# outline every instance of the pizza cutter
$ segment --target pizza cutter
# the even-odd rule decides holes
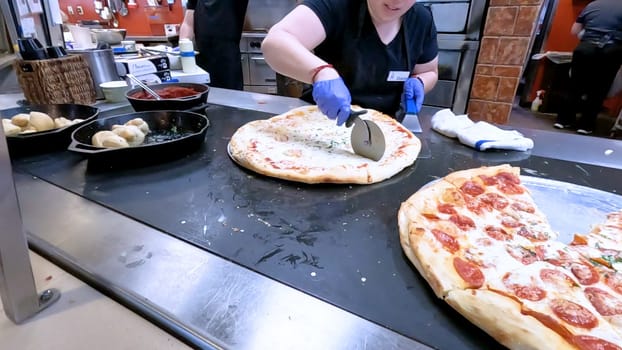
[[[376,123],[370,120],[365,120],[360,118],[359,115],[366,114],[368,110],[361,110],[357,111],[351,111],[350,115],[345,124],[347,128],[354,124],[351,134],[351,144],[355,153],[364,157],[377,161],[383,157],[385,150],[385,139],[383,133]]]

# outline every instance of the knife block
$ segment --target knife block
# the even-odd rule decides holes
[[[92,76],[87,63],[81,55],[69,55],[64,57],[40,60],[15,60],[14,67],[18,82],[27,101],[34,104],[72,104],[70,103],[89,105],[94,104],[97,98]]]

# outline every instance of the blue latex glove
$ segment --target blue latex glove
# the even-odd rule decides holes
[[[340,76],[339,78],[327,80],[318,81],[313,84],[313,98],[321,112],[326,115],[329,119],[337,119],[337,125],[340,126],[346,122],[351,112],[351,94]]]
[[[423,84],[419,78],[414,78],[412,77],[407,79],[404,83],[403,94],[403,98],[404,106],[412,105],[412,102],[414,102],[414,110],[405,109],[407,113],[412,113],[417,114],[420,112],[423,102],[425,93]]]

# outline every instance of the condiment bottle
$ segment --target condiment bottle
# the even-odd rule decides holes
[[[197,69],[193,45],[193,42],[189,39],[181,39],[179,42],[182,70],[185,73],[194,73]]]

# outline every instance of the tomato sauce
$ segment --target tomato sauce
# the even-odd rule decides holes
[[[191,88],[179,86],[171,86],[155,90],[155,91],[161,98],[165,99],[169,99],[186,97],[195,95],[201,93]],[[129,95],[133,98],[137,99],[141,99],[154,100],[155,98],[145,91],[142,90]]]

